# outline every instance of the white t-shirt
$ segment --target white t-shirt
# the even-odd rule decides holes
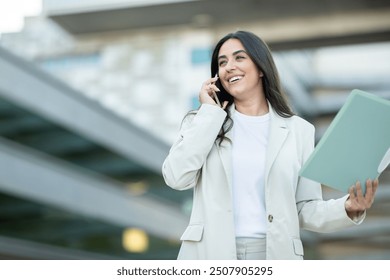
[[[232,161],[233,171],[233,201],[235,224],[236,237],[252,237],[261,238],[266,236],[266,219],[264,186],[265,182],[264,177],[265,169],[266,149],[268,141],[269,129],[269,113],[262,116],[247,116],[235,110],[233,118],[234,122],[233,129]]]

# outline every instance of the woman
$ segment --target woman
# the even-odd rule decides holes
[[[182,243],[178,259],[303,259],[304,252],[300,236],[300,228],[318,232],[328,232],[360,224],[365,216],[365,210],[370,208],[379,182],[367,180],[365,196],[359,182],[350,188],[349,194],[339,199],[323,201],[320,184],[298,176],[298,172],[314,148],[314,127],[291,112],[283,95],[276,68],[267,45],[251,32],[239,31],[227,35],[218,42],[212,55],[211,70],[212,77],[203,83],[199,95],[201,106],[196,112],[188,114],[183,121],[179,138],[172,147],[163,165],[162,171],[167,185],[178,190],[194,189],[194,201],[189,225],[181,237]]]

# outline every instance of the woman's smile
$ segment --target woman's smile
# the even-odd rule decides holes
[[[235,75],[227,79],[229,83],[230,84],[234,84],[240,81],[244,76],[242,75],[238,76],[240,75]]]

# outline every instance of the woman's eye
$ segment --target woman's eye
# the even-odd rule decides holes
[[[226,61],[220,61],[219,64],[219,66],[222,66],[226,64]]]
[[[246,57],[242,56],[237,56],[236,59],[244,59]]]

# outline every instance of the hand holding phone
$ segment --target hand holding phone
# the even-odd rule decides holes
[[[222,107],[222,106],[215,91],[216,90],[212,90],[213,96],[215,100],[220,107]],[[217,73],[214,78],[219,78]],[[215,80],[213,84],[215,87],[215,82],[218,80]]]
[[[202,104],[204,103],[208,104],[217,105],[221,107],[222,107],[220,102],[217,96],[217,92],[221,91],[220,90],[215,84],[218,79],[218,78],[217,74],[216,76],[205,81],[202,86],[201,90],[199,94],[199,99]]]

